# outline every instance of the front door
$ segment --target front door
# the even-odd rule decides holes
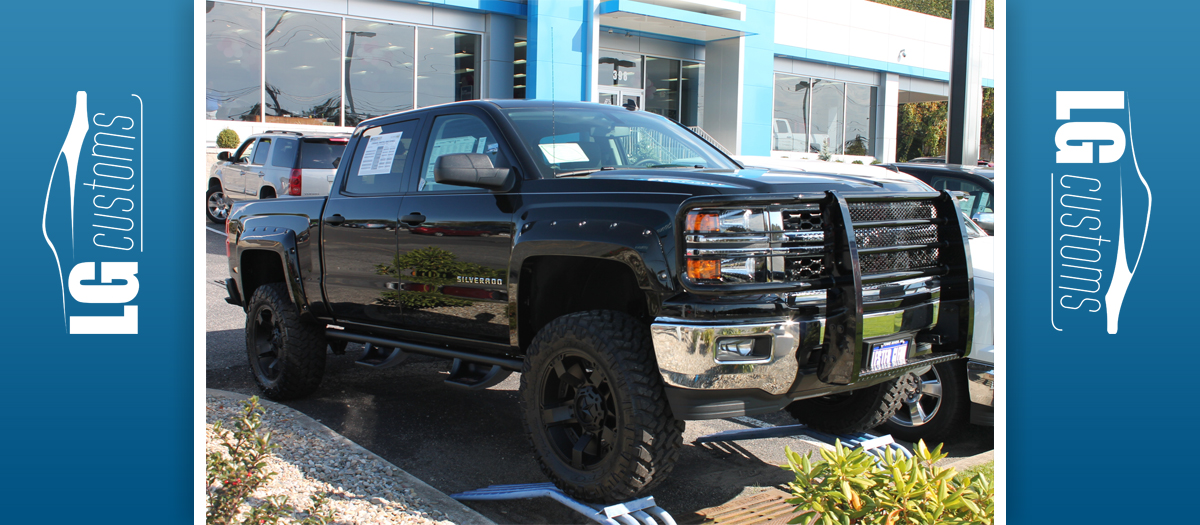
[[[402,187],[411,158],[408,150],[417,143],[416,136],[420,129],[420,118],[366,129],[358,140],[354,151],[343,158],[350,160],[346,173],[336,187],[331,189],[322,219],[322,232],[326,295],[334,318],[340,323],[354,323],[379,326],[393,326],[400,323],[402,311],[394,289],[395,277],[389,270],[395,263],[398,218],[404,198]]]
[[[508,265],[512,243],[515,196],[481,189],[436,183],[434,176],[436,161],[442,155],[458,153],[476,153],[489,155],[495,167],[511,167],[511,151],[485,114],[472,108],[456,108],[433,115],[422,134],[426,139],[411,175],[398,226],[398,259],[391,270],[397,278],[396,297],[405,314],[400,321],[406,329],[505,344],[509,344]]]

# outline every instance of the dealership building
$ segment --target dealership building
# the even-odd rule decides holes
[[[945,100],[949,92],[952,30],[950,20],[859,0],[264,0],[260,1],[211,1],[206,3],[206,136],[211,145],[222,128],[232,128],[242,136],[269,129],[347,131],[366,118],[449,102],[485,98],[517,98],[633,105],[697,129],[734,154],[815,157],[823,150],[837,158],[895,160],[899,103]],[[985,88],[993,85],[993,31],[980,23],[977,62]]]

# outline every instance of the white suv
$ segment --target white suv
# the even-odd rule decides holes
[[[335,160],[340,158],[349,138],[347,133],[304,133],[292,131],[270,131],[249,137],[234,153],[221,152],[211,170],[206,196],[206,215],[211,222],[224,223],[233,202],[252,199],[261,199],[290,196],[327,196],[336,171]]]

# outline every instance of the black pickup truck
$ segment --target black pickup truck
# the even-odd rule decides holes
[[[649,113],[596,104],[508,100],[448,104],[366,120],[353,132],[328,197],[259,201],[235,207],[228,220],[229,302],[245,308],[248,357],[255,378],[267,398],[284,399],[307,395],[319,388],[328,350],[344,354],[347,342],[365,343],[362,364],[387,368],[414,353],[453,359],[448,384],[485,389],[519,370],[524,422],[544,472],[566,492],[589,501],[619,501],[643,495],[668,475],[682,447],[683,420],[721,418],[787,409],[800,421],[831,432],[857,431],[876,425],[894,413],[904,389],[903,376],[966,354],[972,337],[972,283],[966,233],[953,199],[901,173],[885,179],[746,169],[683,126]]]

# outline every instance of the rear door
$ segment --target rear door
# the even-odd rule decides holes
[[[266,173],[269,169],[268,163],[273,139],[269,137],[263,137],[258,140],[248,164],[243,164],[243,188],[244,198],[251,199],[257,198],[266,178]]]
[[[338,187],[330,193],[323,215],[321,228],[325,294],[332,313],[339,323],[379,326],[394,326],[399,324],[402,311],[397,299],[394,265],[397,254],[397,221],[403,200],[402,185],[413,161],[409,152],[420,129],[421,119],[408,120],[366,129],[356,143],[354,151],[346,155],[342,162],[348,164]]]
[[[509,145],[497,131],[488,116],[476,108],[454,108],[430,113],[426,120],[423,145],[407,184],[408,193],[402,205],[398,234],[398,256],[395,267],[398,282],[397,299],[405,311],[400,323],[409,329],[471,339],[509,344],[508,267],[512,243],[513,217],[517,196],[482,189],[440,184],[434,180],[434,167],[439,156],[455,153],[481,153],[490,156],[495,167],[511,167],[513,157]]]

